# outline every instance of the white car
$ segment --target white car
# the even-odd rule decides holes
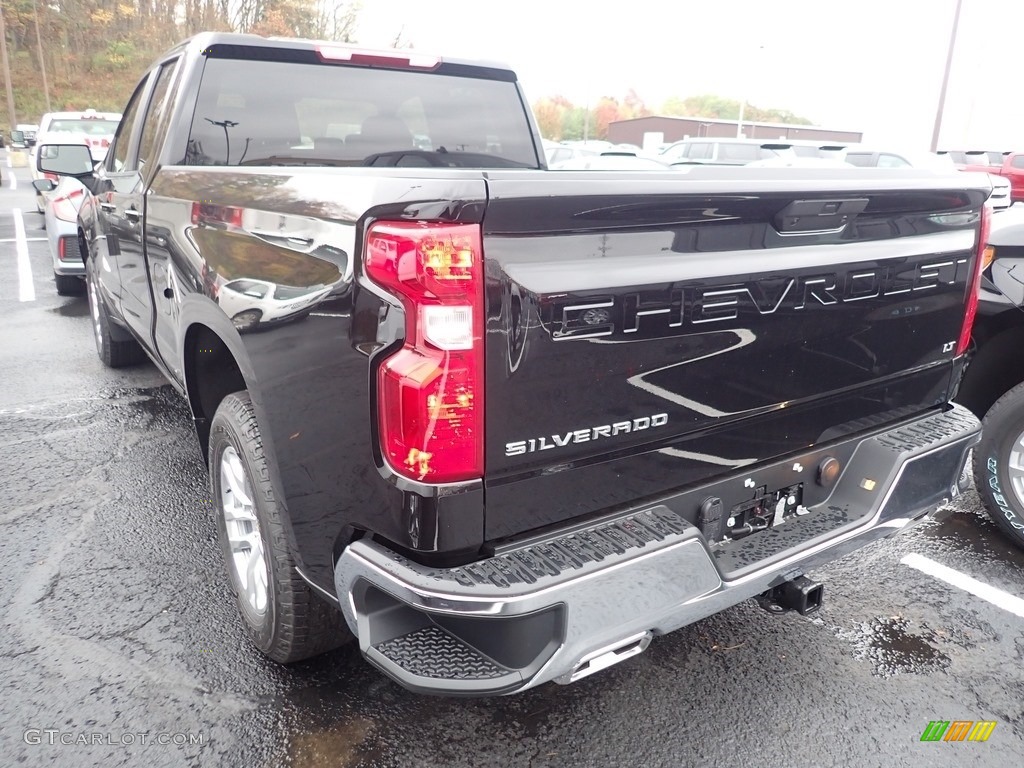
[[[41,174],[36,168],[36,157],[37,147],[43,144],[83,144],[89,146],[94,162],[103,162],[112,141],[121,118],[121,113],[107,113],[89,109],[81,112],[54,112],[44,114],[40,122],[35,145],[30,151],[29,165],[32,179],[50,178],[56,183],[57,177]],[[42,196],[37,193],[36,199],[37,211],[43,212]]]
[[[236,328],[242,332],[252,330],[261,325],[294,317],[311,308],[330,293],[331,286],[292,287],[257,279],[244,278],[230,281],[220,285],[217,291],[217,302],[231,318]]]
[[[63,297],[85,294],[85,269],[77,231],[77,216],[85,197],[91,193],[80,181],[71,176],[61,176],[56,186],[48,179],[40,180],[40,185],[52,187],[43,193],[45,226],[51,257],[56,292]]]
[[[894,151],[865,148],[858,145],[851,145],[842,153],[845,162],[861,167],[894,168],[908,167],[928,169],[939,173],[954,172],[959,170],[952,152],[935,153],[922,151]],[[992,173],[988,174],[993,190],[988,200],[994,211],[1001,211],[1006,209],[1012,204],[1010,180],[1005,177]],[[967,153],[981,155],[987,153]]]
[[[994,211],[1002,211],[1007,209],[1012,205],[1011,188],[1011,183],[1009,179],[1003,176],[996,174],[988,174],[990,180],[993,186],[993,190],[988,200]]]
[[[45,134],[77,134],[83,137],[90,148],[94,161],[101,162],[105,157],[122,116],[121,113],[98,112],[92,108],[79,112],[57,112],[44,114],[40,122],[37,137],[37,144],[45,143],[40,138]],[[50,143],[54,143],[54,137],[50,136]]]
[[[560,144],[545,145],[545,153],[548,166],[551,167],[564,162],[581,158],[598,156],[599,152],[595,150],[569,146]]]
[[[663,163],[653,159],[623,154],[604,154],[593,156],[576,158],[556,163],[550,166],[551,171],[593,170],[610,171],[620,170],[625,171],[648,170],[669,170],[668,166]]]

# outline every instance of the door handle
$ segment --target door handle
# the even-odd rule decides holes
[[[130,220],[134,223],[136,223],[140,220],[141,216],[141,212],[134,208],[126,209],[124,213],[126,218]]]
[[[109,213],[112,213],[116,212],[116,206],[111,203],[104,202],[100,204],[101,209]]]

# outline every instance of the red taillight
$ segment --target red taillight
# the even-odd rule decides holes
[[[77,210],[71,201],[70,196],[60,196],[51,201],[53,211],[56,218],[68,222],[77,222]]]
[[[969,281],[965,315],[956,350],[956,356],[961,355],[967,350],[978,306],[981,277],[984,266],[984,260],[990,229],[992,211],[989,205],[983,205],[981,211],[981,220],[971,280]]]
[[[54,182],[60,181],[58,175],[52,173],[44,172],[43,177],[50,180]]]
[[[103,148],[109,148],[111,142],[107,139],[105,138],[101,140],[100,145]]]
[[[367,234],[364,260],[367,277],[399,298],[405,311],[406,339],[402,348],[382,362],[378,372],[378,420],[382,451],[395,472],[423,482],[442,483],[476,479],[483,476],[484,336],[482,241],[479,225],[396,222],[383,222],[372,225]]]
[[[80,261],[81,257],[77,245],[74,241],[75,235],[58,237],[58,257],[60,261]]]

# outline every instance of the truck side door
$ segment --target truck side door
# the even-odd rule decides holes
[[[172,230],[174,216],[181,216],[178,209],[169,210],[165,201],[154,195],[151,185],[166,133],[175,93],[175,81],[179,68],[179,58],[162,63],[155,76],[154,85],[142,126],[138,155],[138,167],[146,185],[144,232],[144,248],[154,307],[153,328],[155,349],[170,374],[179,381],[183,380],[181,360],[177,350],[179,308],[186,285],[194,285],[184,256],[176,251]]]
[[[138,167],[138,136],[141,126],[140,117],[151,89],[152,77],[151,73],[141,81],[124,113],[106,160],[97,175],[96,196],[99,208],[98,237],[103,244],[101,254],[108,259],[108,264],[101,263],[100,275],[101,287],[105,294],[114,299],[114,305],[125,323],[145,346],[152,348],[151,328],[152,302],[143,249],[142,227],[144,185]]]

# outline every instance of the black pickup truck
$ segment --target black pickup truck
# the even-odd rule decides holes
[[[114,367],[151,359],[188,400],[210,477],[222,547],[245,627],[258,649],[279,662],[294,662],[356,637],[365,658],[410,689],[451,694],[510,694],[548,681],[571,682],[638,653],[655,637],[755,596],[768,610],[814,611],[823,593],[805,570],[904,529],[955,496],[968,451],[978,441],[979,420],[952,401],[973,319],[988,183],[983,177],[906,171],[706,168],[648,172],[556,172],[545,169],[539,134],[513,72],[501,66],[431,58],[412,51],[371,52],[316,42],[209,33],[180,44],[158,61],[135,90],[105,162],[86,179],[94,194],[79,214],[91,313],[100,358]],[[45,153],[48,172],[85,161],[82,147],[58,146]]]
[[[956,400],[984,420],[984,436],[974,455],[973,469],[976,487],[991,517],[1017,547],[1024,548],[1024,206],[1017,205],[995,216],[983,252],[979,304],[967,356],[969,363]]]

